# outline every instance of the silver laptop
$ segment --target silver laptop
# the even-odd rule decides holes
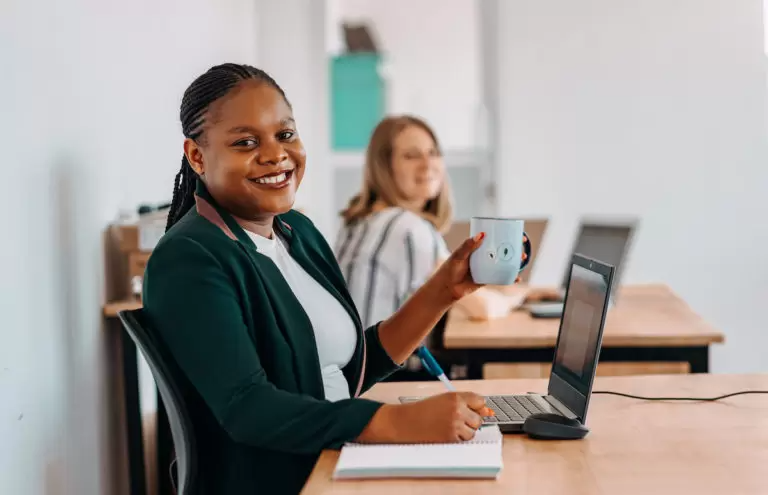
[[[615,267],[616,272],[609,305],[615,304],[615,290],[619,287],[625,259],[631,245],[637,223],[637,219],[613,220],[584,219],[581,223],[578,236],[572,250],[572,255],[578,253],[594,259],[600,260]],[[564,273],[561,292],[559,297],[548,300],[526,304],[523,309],[528,310],[532,316],[544,318],[560,318],[563,313],[563,306],[564,292],[568,282],[570,267]]]
[[[486,404],[494,410],[495,416],[485,418],[486,424],[498,424],[502,432],[514,432],[521,431],[526,418],[532,414],[542,412],[558,414],[585,423],[587,410],[600,351],[603,331],[614,274],[613,266],[579,255],[573,255],[570,267],[564,306],[564,315],[561,319],[547,394],[536,394],[497,396],[486,397]],[[400,402],[411,402],[421,398],[415,397],[402,397]]]

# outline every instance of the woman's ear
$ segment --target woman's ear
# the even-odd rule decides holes
[[[188,162],[189,162],[190,166],[199,176],[204,176],[205,170],[202,152],[199,145],[192,138],[186,138],[184,142],[184,152]]]

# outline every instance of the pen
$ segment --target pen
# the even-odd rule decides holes
[[[426,347],[423,345],[417,349],[416,353],[417,355],[428,372],[442,382],[449,391],[457,391],[438,363]]]
[[[454,386],[445,374],[441,367],[434,357],[425,346],[421,345],[416,351],[417,356],[419,357],[423,365],[430,374],[434,376],[443,383],[446,388],[450,391],[456,391]],[[494,411],[490,408],[486,406],[481,414],[486,417],[495,415]]]

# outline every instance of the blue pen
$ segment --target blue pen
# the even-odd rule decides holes
[[[442,382],[449,391],[456,391],[454,386],[445,374],[441,367],[429,351],[424,345],[415,350],[417,355],[428,372]]]

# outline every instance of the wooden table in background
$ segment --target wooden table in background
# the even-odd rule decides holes
[[[137,300],[127,300],[125,301],[119,301],[106,304],[103,309],[103,313],[106,318],[117,318],[119,312],[124,310],[128,311],[138,309],[140,309],[142,306],[141,302]]]
[[[670,371],[669,365],[687,363],[690,373],[709,372],[709,345],[724,342],[724,335],[706,322],[665,285],[622,286],[618,292],[616,305],[609,310],[605,327],[600,358],[601,363],[662,363],[658,369]],[[477,379],[482,377],[482,366],[487,363],[543,363],[547,366],[551,363],[560,322],[560,318],[533,318],[526,311],[518,310],[503,318],[486,321],[471,321],[455,311],[448,316],[443,339],[445,348],[467,364],[469,378]]]
[[[768,395],[750,395],[733,397],[720,402],[647,402],[612,396],[595,395],[590,402],[587,423],[591,431],[583,441],[534,441],[523,435],[505,435],[503,449],[504,467],[498,480],[400,480],[332,481],[331,476],[338,457],[337,450],[322,453],[302,495],[383,494],[451,495],[456,494],[515,494],[588,495],[611,494],[634,495],[679,495],[768,494],[768,478],[764,473],[768,460]],[[768,375],[698,375],[597,378],[594,390],[610,390],[648,396],[714,396],[747,389],[768,390]],[[483,395],[546,392],[546,380],[488,380],[479,382],[465,381],[455,382],[459,390],[472,390]],[[365,397],[392,403],[401,395],[426,395],[443,392],[440,383],[385,383],[375,386]]]

